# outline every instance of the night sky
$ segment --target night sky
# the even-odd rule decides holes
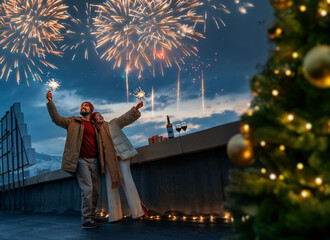
[[[32,139],[32,146],[40,153],[59,156],[63,153],[66,131],[52,123],[47,111],[45,95],[48,89],[46,83],[49,78],[53,78],[62,84],[53,94],[53,99],[59,113],[64,117],[79,116],[80,104],[84,101],[89,101],[93,103],[96,111],[101,112],[107,121],[126,112],[139,101],[133,95],[135,90],[140,86],[148,95],[144,101],[144,106],[141,110],[142,116],[138,121],[123,130],[136,148],[148,144],[148,137],[159,134],[167,137],[166,128],[166,115],[170,115],[171,120],[174,125],[183,121],[187,122],[188,126],[187,133],[195,132],[226,123],[238,120],[241,113],[245,111],[252,97],[249,88],[249,82],[251,78],[266,61],[270,53],[270,44],[267,37],[267,29],[272,21],[273,13],[268,1],[249,0],[255,7],[247,7],[247,14],[243,14],[238,11],[238,6],[243,4],[243,0],[239,5],[235,4],[233,0],[222,0],[231,12],[230,14],[219,13],[226,25],[218,29],[210,16],[208,20],[204,39],[200,39],[196,45],[199,51],[197,56],[186,57],[180,73],[180,103],[177,102],[177,90],[178,70],[176,66],[164,69],[164,77],[157,68],[154,78],[151,70],[147,69],[142,73],[142,78],[138,79],[138,72],[134,69],[128,74],[130,95],[128,104],[126,97],[125,72],[124,67],[113,70],[113,63],[102,60],[95,54],[90,54],[88,60],[83,59],[83,52],[77,52],[76,60],[72,61],[73,52],[66,51],[63,57],[51,57],[47,59],[59,68],[49,71],[48,77],[44,74],[42,83],[30,80],[28,87],[24,79],[18,86],[15,76],[11,76],[7,82],[5,78],[0,80],[0,118],[16,102],[20,102],[28,128],[28,132]],[[84,0],[78,6],[75,0],[63,0],[70,7],[68,12],[73,13],[73,3],[81,10],[86,5]],[[201,74],[202,70],[204,75],[205,106],[203,114]],[[154,112],[151,111],[151,96],[152,86],[154,90]],[[199,32],[203,32],[203,23],[196,28]],[[103,1],[92,1],[99,3]]]

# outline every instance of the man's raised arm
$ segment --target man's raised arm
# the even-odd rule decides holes
[[[52,93],[49,89],[46,95],[47,100],[48,98],[47,108],[50,116],[53,122],[57,125],[63,128],[67,129],[68,126],[71,121],[71,119],[62,117],[59,115],[56,109],[55,105],[52,100]]]

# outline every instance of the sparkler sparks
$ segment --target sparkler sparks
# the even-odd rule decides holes
[[[55,79],[51,79],[45,84],[49,87],[54,91],[59,87],[61,86],[59,82],[58,83]]]
[[[66,43],[60,47],[64,51],[69,50],[74,51],[72,59],[74,61],[78,53],[82,52],[85,59],[88,60],[89,54],[94,51],[97,56],[98,54],[96,47],[97,45],[93,35],[91,34],[93,27],[91,19],[92,8],[87,2],[85,11],[79,11],[75,5],[74,7],[75,13],[71,15],[72,17],[67,31],[65,35],[67,38]]]
[[[22,72],[28,81],[28,74],[30,74],[33,80],[41,80],[40,74],[43,74],[40,64],[47,67],[56,68],[54,65],[44,60],[47,54],[61,56],[62,52],[57,50],[55,43],[64,40],[60,33],[64,27],[60,22],[68,17],[66,10],[67,6],[63,5],[61,0],[4,0],[0,7],[0,45],[2,49],[0,60],[0,64],[3,65],[2,70],[1,78],[6,75],[7,81],[12,71],[16,71],[16,79],[19,84]]]
[[[140,86],[139,88],[135,90],[134,95],[137,99],[142,99],[146,97],[146,95],[145,91],[142,90]]]

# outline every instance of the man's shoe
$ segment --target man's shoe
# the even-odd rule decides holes
[[[82,228],[87,229],[96,228],[101,226],[95,222],[96,221],[91,220],[89,221],[88,221],[82,224]]]
[[[108,222],[108,218],[100,218],[96,217],[98,218],[92,218],[92,220],[96,222],[98,224],[103,224]]]

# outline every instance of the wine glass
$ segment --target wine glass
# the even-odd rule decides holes
[[[186,135],[187,123],[186,122],[182,122],[181,125],[182,130],[186,131],[185,132]]]
[[[176,124],[175,126],[177,133],[178,131],[180,135],[181,128],[181,124]]]

